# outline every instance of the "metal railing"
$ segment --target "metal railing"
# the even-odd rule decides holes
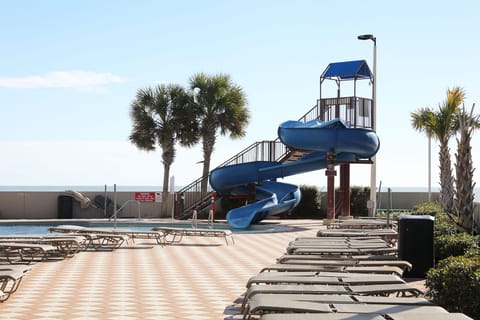
[[[264,141],[256,142],[229,159],[217,166],[216,168],[232,165],[255,161],[280,161],[288,152],[287,147],[278,139],[271,141]],[[204,179],[208,180],[208,177],[204,178],[199,178],[194,181],[177,192],[176,203],[174,211],[176,218],[181,219],[190,218],[194,209],[201,211],[209,206],[211,202],[211,194],[212,190],[210,186],[206,193],[202,192],[201,189],[202,183]]]
[[[322,99],[318,99],[316,109],[315,116],[324,121],[327,121],[339,118],[343,120],[352,128],[366,128],[371,129],[372,127],[374,114],[373,113],[373,108],[372,99],[357,97],[351,96],[353,97],[328,98]],[[313,120],[311,114],[309,120]]]

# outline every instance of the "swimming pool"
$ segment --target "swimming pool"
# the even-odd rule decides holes
[[[61,225],[76,225],[95,228],[113,228],[115,224],[111,221],[87,220],[37,220],[27,221],[24,220],[20,221],[16,221],[0,222],[0,235],[23,234],[47,234],[49,228]],[[174,222],[160,221],[156,222],[144,220],[121,220],[116,223],[117,229],[131,229],[141,231],[150,230],[154,227],[192,228],[191,221],[179,222]],[[285,225],[269,224],[252,225],[246,230],[233,229],[226,223],[221,223],[215,222],[214,224],[202,223],[197,223],[197,228],[208,228],[224,230],[230,230],[235,233],[252,233],[281,232],[290,231],[293,229]]]

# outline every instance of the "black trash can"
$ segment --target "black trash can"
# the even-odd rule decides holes
[[[57,213],[58,219],[72,219],[73,215],[73,199],[71,196],[65,195],[61,195],[58,197],[57,208]]]
[[[409,261],[412,265],[412,269],[404,273],[404,277],[419,277],[424,278],[427,271],[434,266],[434,218],[429,215],[403,215],[398,218],[398,255],[400,259]]]

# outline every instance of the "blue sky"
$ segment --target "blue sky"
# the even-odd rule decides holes
[[[314,105],[319,95],[319,76],[330,62],[364,59],[372,66],[372,41],[357,41],[358,34],[373,33],[377,38],[377,132],[381,140],[381,148],[377,156],[377,185],[381,180],[384,187],[427,187],[427,139],[410,126],[410,113],[426,106],[435,107],[444,99],[447,88],[460,85],[467,91],[466,108],[480,101],[480,88],[478,84],[480,41],[477,22],[479,7],[476,1],[437,1],[429,3],[418,1],[269,1],[87,1],[6,1],[0,0],[0,39],[2,46],[0,53],[0,147],[2,151],[0,162],[0,185],[161,185],[163,175],[160,153],[139,151],[128,142],[131,126],[129,107],[137,89],[162,83],[187,84],[190,77],[197,72],[226,73],[246,91],[251,117],[246,136],[240,140],[219,139],[212,160],[215,166],[256,141],[275,139],[278,124],[287,120],[296,120]],[[202,155],[199,147],[187,150],[179,147],[176,160],[171,171],[177,185],[187,184],[200,176]],[[294,183],[315,185],[323,189],[326,182],[324,170],[285,179]],[[369,166],[353,165],[351,181],[352,185],[369,185]],[[432,143],[432,186],[438,186],[438,148]],[[480,133],[476,133],[472,144],[474,164],[480,162]],[[452,162],[456,145],[452,140]]]

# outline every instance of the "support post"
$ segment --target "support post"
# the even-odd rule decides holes
[[[334,179],[336,175],[335,167],[335,160],[336,156],[335,153],[331,151],[327,153],[327,168],[325,174],[327,177],[327,219],[332,221],[335,217],[335,183]]]
[[[116,184],[114,184],[114,223],[113,228],[116,229],[117,227],[117,213],[118,215],[117,208],[117,191]]]
[[[349,218],[350,216],[350,164],[341,164],[340,167],[340,189],[341,201],[342,205],[341,212],[343,218]]]
[[[255,202],[256,200],[256,184],[254,183],[249,183],[247,186],[247,193],[248,191],[247,198],[247,203],[250,204]]]
[[[212,222],[215,222],[214,218],[215,206],[215,195],[216,195],[214,191],[212,191],[211,196],[211,209],[210,207],[211,214],[211,218]]]

